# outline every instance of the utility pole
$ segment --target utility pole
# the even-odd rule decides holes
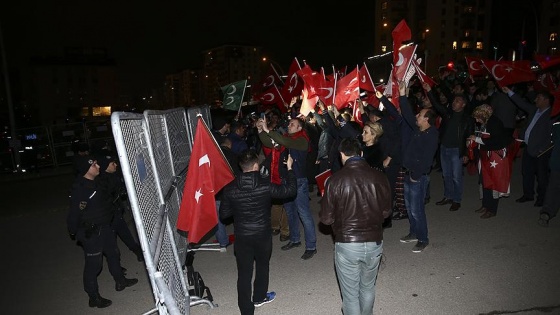
[[[10,131],[11,137],[10,146],[12,147],[14,160],[15,162],[15,167],[14,171],[20,171],[20,157],[19,150],[21,146],[17,138],[13,104],[11,94],[11,89],[9,79],[5,48],[4,45],[2,31],[0,22],[0,53],[2,56],[2,67],[3,71],[6,94],[6,98],[8,106],[9,111]]]

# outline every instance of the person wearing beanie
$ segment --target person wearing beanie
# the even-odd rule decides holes
[[[116,234],[123,242],[137,257],[137,261],[143,261],[143,253],[141,247],[132,234],[126,221],[124,218],[124,213],[126,206],[126,189],[122,178],[117,171],[118,166],[116,157],[109,151],[103,151],[97,158],[97,162],[100,167],[100,174],[96,180],[97,180],[100,187],[106,190],[106,193],[110,196],[107,200],[107,207],[112,208],[114,214],[112,222],[112,226]]]
[[[87,154],[76,158],[75,162],[76,170],[78,175],[75,179],[71,190],[69,211],[67,217],[67,227],[71,240],[78,240],[84,252],[85,262],[83,274],[83,283],[84,291],[89,295],[89,307],[105,308],[111,305],[112,301],[104,298],[100,295],[97,278],[103,267],[103,256],[107,257],[109,271],[113,277],[116,291],[120,291],[137,283],[138,279],[126,279],[120,263],[120,254],[117,244],[115,234],[111,226],[113,215],[112,209],[106,206],[106,201],[109,197],[99,186],[96,180],[100,173],[100,168],[95,158]]]

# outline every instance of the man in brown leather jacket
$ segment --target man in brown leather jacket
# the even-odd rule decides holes
[[[359,140],[347,138],[341,141],[339,148],[342,162],[344,166],[327,180],[319,214],[320,220],[323,224],[332,226],[335,243],[335,252],[334,256],[336,271],[342,294],[343,314],[372,314],[375,297],[375,285],[380,261],[383,250],[383,231],[382,224],[385,218],[389,216],[391,209],[391,189],[387,178],[381,171],[371,168],[361,156],[361,150]]]

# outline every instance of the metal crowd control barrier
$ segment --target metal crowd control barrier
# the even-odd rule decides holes
[[[195,296],[189,296],[189,287],[186,279],[184,266],[188,244],[187,237],[175,229],[189,160],[191,154],[193,137],[192,133],[193,127],[189,123],[193,115],[200,113],[206,121],[210,121],[210,111],[207,107],[189,108],[189,118],[183,108],[160,111],[146,111],[142,114],[116,112],[111,115],[111,125],[116,146],[138,235],[144,254],[145,262],[154,296],[156,307],[147,313],[159,312],[161,314],[189,314],[190,305],[206,304],[213,309],[214,305],[211,301]]]

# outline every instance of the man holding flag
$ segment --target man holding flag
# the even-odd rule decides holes
[[[272,198],[289,198],[295,196],[297,191],[295,174],[292,169],[293,159],[289,155],[287,161],[287,168],[288,172],[286,184],[278,185],[271,183],[268,177],[262,177],[259,171],[259,161],[258,154],[252,149],[243,151],[238,159],[243,173],[228,185],[224,187],[220,209],[220,216],[222,220],[232,217],[234,218],[235,243],[234,247],[238,271],[237,289],[238,295],[238,304],[241,314],[254,314],[254,308],[272,302],[275,298],[276,292],[268,292],[269,278],[269,263],[272,251],[271,209],[272,203]],[[255,264],[255,278],[252,289],[251,282],[253,275],[253,264]]]

